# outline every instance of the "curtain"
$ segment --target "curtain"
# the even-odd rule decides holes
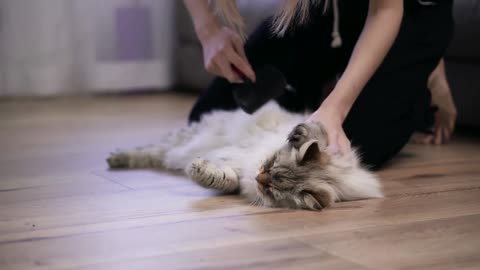
[[[130,90],[146,88],[165,89],[173,83],[173,76],[174,20],[174,0],[0,0],[0,95],[50,95]]]

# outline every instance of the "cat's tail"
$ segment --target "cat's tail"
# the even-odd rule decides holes
[[[383,196],[380,183],[375,175],[363,169],[356,169],[354,172],[348,175],[344,175],[341,180],[336,183],[335,188],[337,195],[338,200],[343,201],[347,201],[364,199],[377,198],[382,198]]]
[[[163,168],[163,163],[165,150],[161,146],[147,145],[149,146],[135,148],[130,150],[118,150],[110,154],[111,155],[107,158],[107,162],[110,168],[124,168],[128,169],[143,168]]]
[[[376,175],[363,167],[359,160],[357,151],[356,149],[352,149],[351,153],[343,155],[331,160],[335,162],[334,167],[336,172],[335,175],[335,180],[332,185],[336,193],[335,199],[341,201],[346,201],[375,198],[382,198],[383,194],[381,185]]]
[[[128,150],[118,150],[110,154],[107,160],[110,168],[127,168],[131,169],[136,168],[165,168],[165,157],[167,152],[187,142],[192,136],[197,128],[196,124],[188,127],[179,129],[166,134],[155,144]]]

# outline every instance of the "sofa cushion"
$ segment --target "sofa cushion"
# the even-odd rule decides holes
[[[475,61],[480,61],[480,32],[479,28],[480,24],[480,0],[465,0],[461,1],[454,1],[455,32],[454,37],[446,55],[447,58],[458,60]]]

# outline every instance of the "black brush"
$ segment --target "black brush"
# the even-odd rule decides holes
[[[233,95],[236,102],[242,110],[249,114],[253,113],[269,101],[278,97],[285,93],[285,91],[294,91],[287,83],[282,73],[274,67],[269,65],[266,65],[255,69],[256,78],[256,82],[253,82],[243,74],[236,67],[232,66],[234,70],[241,77],[244,82],[235,84],[233,86]]]

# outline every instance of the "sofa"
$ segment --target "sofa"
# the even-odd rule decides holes
[[[445,57],[447,73],[452,90],[452,94],[457,106],[458,114],[457,124],[464,126],[480,127],[480,0],[458,0],[454,2],[455,34],[454,38]],[[205,71],[203,66],[202,49],[196,37],[191,20],[181,0],[177,2],[176,14],[178,46],[176,53],[176,81],[179,86],[197,91],[203,91],[213,77]],[[247,32],[251,32],[262,20],[273,13],[279,2],[278,0],[264,0],[260,1],[250,0],[237,0],[242,15],[246,18]]]
[[[454,2],[455,33],[454,38],[449,48],[445,57],[446,63],[447,76],[451,85],[453,97],[457,106],[458,114],[458,124],[463,126],[480,127],[480,0],[458,0]]]

